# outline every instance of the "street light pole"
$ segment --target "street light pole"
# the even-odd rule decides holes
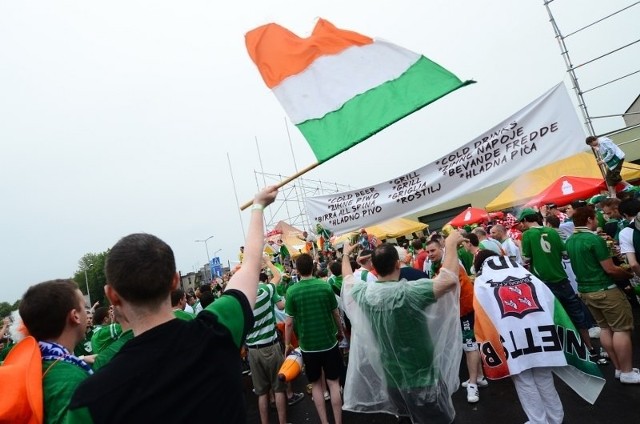
[[[88,303],[91,308],[92,305],[91,300],[89,287],[88,283],[88,279],[87,270],[91,268],[93,265],[92,263],[85,267],[84,273],[85,275],[85,281],[88,299]]]
[[[210,267],[210,256],[208,250],[208,246],[207,244],[208,240],[209,240],[215,236],[212,235],[205,239],[199,240],[195,240],[195,242],[200,242],[204,243],[207,255],[207,266]],[[206,275],[206,270],[207,268],[205,266],[205,277]]]

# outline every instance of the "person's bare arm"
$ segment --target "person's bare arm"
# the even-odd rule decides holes
[[[442,262],[442,266],[438,275],[433,279],[434,283],[433,287],[434,295],[437,298],[454,289],[458,283],[459,261],[457,254],[457,247],[463,238],[458,231],[452,231],[445,240],[445,254]]]
[[[342,325],[338,308],[337,308],[332,311],[332,314],[338,330],[338,340],[342,340],[344,337],[344,331]]]
[[[621,280],[628,279],[633,277],[632,273],[614,264],[612,259],[610,258],[600,261],[601,266],[608,275],[615,279],[619,279]]]
[[[241,267],[231,278],[226,289],[235,289],[244,293],[247,298],[252,309],[255,305],[259,275],[261,268],[264,238],[263,209],[272,203],[276,198],[278,191],[275,186],[269,186],[261,191],[255,196],[251,210],[251,217],[245,244],[243,263]]]
[[[633,272],[636,276],[640,276],[640,265],[637,260],[635,252],[629,252],[631,253],[626,253],[625,256],[630,267]]]
[[[277,285],[280,283],[281,279],[281,273],[279,269],[273,264],[268,256],[263,256],[263,263],[271,272],[273,277],[270,281],[271,284]]]
[[[286,316],[285,323],[285,355],[287,355],[293,350],[293,346],[291,343],[292,336],[293,332],[293,317],[289,316]]]
[[[347,275],[352,275],[353,273],[350,260],[350,254],[356,249],[358,245],[353,245],[348,241],[346,241],[343,246],[342,267],[342,275],[344,279]]]

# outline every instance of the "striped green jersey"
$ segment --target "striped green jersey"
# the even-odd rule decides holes
[[[273,284],[259,283],[256,301],[253,311],[255,322],[253,328],[248,335],[245,342],[249,346],[264,344],[275,341],[277,337],[276,328],[276,322],[274,312],[274,307],[282,299],[277,293]]]

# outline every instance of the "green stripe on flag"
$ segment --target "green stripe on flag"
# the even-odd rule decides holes
[[[417,62],[398,78],[374,88],[351,99],[339,109],[326,115],[322,118],[305,121],[298,126],[311,147],[318,161],[322,163],[350,148],[406,116],[450,93],[475,81],[462,81],[452,73],[423,56]]]
[[[589,360],[589,352],[584,345],[586,359],[581,358],[576,352],[567,352],[567,341],[565,336],[564,345],[564,353],[568,364],[575,367],[585,373],[598,377],[602,377],[601,372],[597,365]],[[570,319],[568,315],[557,298],[554,301],[554,322],[557,327],[561,327],[563,332],[572,331],[579,337],[579,333]]]

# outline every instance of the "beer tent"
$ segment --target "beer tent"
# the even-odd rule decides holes
[[[396,218],[374,225],[365,228],[366,234],[375,236],[378,240],[382,240],[392,238],[396,238],[424,230],[428,228],[428,224],[406,218]],[[349,238],[359,233],[355,231],[344,234],[336,238],[333,242],[334,246],[343,243]]]
[[[592,152],[584,152],[552,163],[548,165],[526,173],[517,178],[495,198],[486,205],[485,210],[490,211],[496,211],[524,205],[550,185],[557,179],[565,175],[569,175],[603,179]],[[640,179],[640,165],[625,162],[621,173],[624,180],[629,181]]]
[[[300,254],[300,250],[304,250],[305,243],[302,239],[303,235],[303,231],[283,221],[279,221],[273,229],[266,234],[266,238],[268,242],[274,242],[276,245],[278,239],[282,239],[283,243],[289,252],[292,258],[296,257]],[[270,253],[266,248],[265,253]]]
[[[606,184],[602,178],[593,178],[569,176],[564,176],[555,181],[532,199],[527,202],[526,206],[539,206],[552,203],[562,206],[570,203],[575,200],[582,200],[600,193],[607,190]],[[617,190],[624,188],[622,184],[618,184]]]

